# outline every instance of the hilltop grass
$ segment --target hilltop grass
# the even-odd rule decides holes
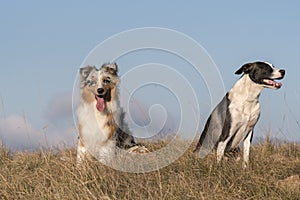
[[[283,187],[278,184],[282,180],[293,175],[300,175],[300,145],[286,144],[276,145],[267,141],[257,145],[253,145],[251,151],[251,164],[247,170],[242,170],[241,161],[230,159],[218,165],[214,154],[210,155],[203,159],[195,159],[192,154],[192,148],[188,151],[178,160],[165,168],[149,173],[135,174],[122,172],[106,167],[97,161],[87,161],[80,169],[76,167],[75,162],[76,158],[75,149],[44,151],[32,153],[10,153],[4,146],[0,150],[0,199],[16,199],[138,199],[300,199],[300,187],[294,187],[287,185]],[[153,148],[162,144],[150,144]]]

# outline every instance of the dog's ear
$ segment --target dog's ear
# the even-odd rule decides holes
[[[101,69],[102,68],[105,68],[107,72],[113,75],[117,75],[118,71],[118,65],[115,63],[110,63],[102,65]]]
[[[86,79],[90,73],[93,69],[97,69],[96,68],[95,66],[87,66],[83,68],[80,68],[80,74],[82,79]]]
[[[239,75],[243,73],[248,74],[251,70],[253,66],[253,63],[248,63],[246,64],[245,64],[239,69],[234,73],[238,75]]]

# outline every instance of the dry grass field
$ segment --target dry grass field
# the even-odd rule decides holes
[[[0,153],[0,198],[9,200],[18,199],[131,199],[237,199],[300,199],[300,146],[295,144],[286,144],[276,145],[267,140],[251,147],[251,164],[247,170],[242,170],[241,162],[234,159],[225,160],[218,165],[214,154],[210,155],[203,159],[196,160],[192,154],[192,147],[179,160],[164,168],[153,172],[136,174],[120,172],[105,166],[97,161],[87,161],[79,170],[75,164],[75,149],[41,151],[33,153],[9,152],[7,148],[1,146]],[[161,144],[151,144],[153,148]]]

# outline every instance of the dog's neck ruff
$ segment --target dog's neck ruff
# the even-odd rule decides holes
[[[230,98],[231,100],[236,98],[240,100],[238,101],[258,101],[259,96],[263,89],[263,86],[259,84],[253,82],[250,78],[248,74],[244,74],[236,83],[230,91]]]

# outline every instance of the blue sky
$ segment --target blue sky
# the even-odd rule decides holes
[[[269,61],[279,68],[285,68],[287,72],[286,77],[283,81],[283,86],[279,91],[264,90],[261,99],[262,114],[259,123],[256,127],[256,136],[265,136],[269,130],[274,137],[296,141],[300,141],[300,128],[298,122],[300,118],[300,91],[298,82],[300,71],[298,63],[300,40],[300,22],[299,1],[184,1],[45,1],[28,1],[1,1],[0,6],[0,22],[1,26],[0,37],[0,58],[1,62],[0,85],[0,138],[10,146],[23,148],[43,143],[46,136],[48,143],[55,144],[61,141],[68,143],[76,142],[76,132],[71,115],[71,98],[72,89],[78,68],[91,50],[97,45],[109,37],[120,32],[135,28],[150,27],[159,27],[171,29],[184,33],[195,40],[205,48],[217,66],[222,76],[226,90],[230,89],[238,78],[234,74],[235,70],[247,61],[265,60]],[[203,104],[201,115],[201,128],[209,114],[209,109]],[[125,69],[121,70],[121,74],[125,73]],[[199,86],[200,91],[206,89]]]

